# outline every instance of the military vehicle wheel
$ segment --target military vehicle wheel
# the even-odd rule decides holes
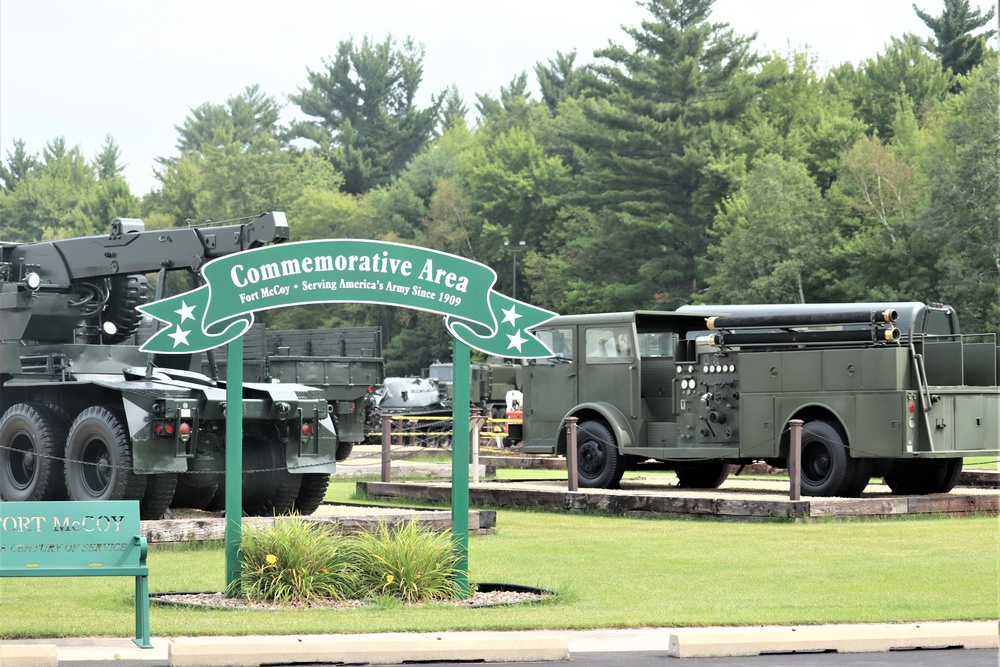
[[[146,475],[147,479],[146,488],[140,504],[140,520],[157,520],[162,519],[164,514],[171,505],[176,490],[178,479],[178,473],[158,473]]]
[[[852,481],[845,487],[843,495],[849,497],[859,497],[867,486],[873,474],[873,464],[871,459],[854,458],[850,460],[853,462],[854,471]]]
[[[338,442],[336,450],[335,459],[338,462],[346,460],[350,455],[353,449],[354,444],[350,442]]]
[[[77,417],[70,428],[66,446],[65,480],[70,500],[142,500],[147,482],[146,476],[138,475],[133,471],[132,454],[123,413],[109,407],[97,406],[85,409]]]
[[[710,461],[688,466],[679,467],[675,470],[680,488],[701,488],[705,489],[718,488],[728,477],[731,472],[732,466],[720,461]]]
[[[884,480],[894,494],[901,495],[923,495],[937,493],[946,493],[952,490],[957,482],[962,470],[962,458],[952,458],[941,460],[919,460],[897,461],[885,473]]]
[[[0,420],[0,498],[10,501],[37,501],[60,500],[66,497],[62,457],[64,452],[69,422],[65,416],[44,405],[33,403],[20,403],[10,407]]]
[[[801,436],[801,490],[803,495],[818,496],[845,496],[858,483],[856,459],[851,458],[840,433],[831,423],[815,421],[803,425]]]
[[[145,276],[140,274],[112,276],[108,302],[103,311],[102,316],[103,321],[114,325],[115,331],[110,334],[106,333],[102,334],[102,344],[117,344],[128,340],[138,329],[142,320],[142,313],[138,311],[136,307],[146,303],[148,291],[148,282]]]
[[[269,438],[257,431],[249,431],[244,435],[243,478],[243,513],[250,516],[271,516],[289,513],[298,495],[303,475],[290,473],[286,467],[284,445],[276,438]]]
[[[292,512],[306,516],[313,514],[323,501],[329,484],[330,474],[318,473],[306,473],[301,476],[301,483],[297,497],[292,508]]]
[[[180,474],[178,478],[177,486],[170,507],[187,508],[202,510],[206,509],[215,496],[219,486],[219,480],[215,475],[203,474]]]
[[[617,488],[625,470],[625,458],[619,453],[615,439],[608,427],[603,422],[593,421],[585,421],[579,425],[577,436],[577,451],[578,483],[581,488]]]

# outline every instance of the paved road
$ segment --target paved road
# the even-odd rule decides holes
[[[807,653],[727,658],[699,658],[677,659],[658,651],[586,652],[572,653],[569,662],[508,663],[523,667],[557,667],[561,665],[576,665],[580,667],[706,667],[998,667],[1000,656],[996,650],[958,650],[924,650],[850,654],[830,653]],[[60,661],[62,667],[168,667],[168,661],[115,660],[111,661],[74,661]],[[442,667],[448,666],[467,667],[467,662],[433,663]]]

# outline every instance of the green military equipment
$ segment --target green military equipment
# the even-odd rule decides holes
[[[240,405],[228,406],[226,381],[203,374],[200,354],[171,355],[141,352],[138,343],[144,326],[140,306],[147,302],[148,274],[156,274],[157,302],[162,298],[169,275],[201,280],[198,271],[209,261],[280,244],[290,237],[284,213],[272,212],[234,223],[147,230],[140,219],[115,219],[107,235],[24,243],[0,243],[0,498],[13,501],[139,499],[142,518],[158,519],[171,504],[189,506],[211,502],[224,469],[226,419],[235,415],[243,420],[245,481],[242,507],[245,513],[271,515],[310,506],[321,499],[336,464],[337,438],[323,389],[293,382],[247,381],[236,394]],[[183,322],[194,318],[184,301],[175,312]],[[179,328],[166,332],[179,338],[184,332]]]
[[[651,460],[676,471],[681,486],[711,488],[723,483],[733,466],[760,461],[787,468],[790,439],[788,424],[793,418],[803,420],[801,469],[802,493],[823,496],[857,496],[874,476],[883,477],[894,493],[938,493],[952,490],[961,472],[963,457],[1000,455],[1000,370],[996,336],[960,334],[957,314],[949,306],[908,303],[707,306],[685,307],[676,312],[639,311],[557,317],[534,331],[557,354],[549,359],[529,361],[523,377],[524,405],[523,452],[566,453],[565,419],[578,417],[578,468],[581,487],[615,487],[626,469]]]

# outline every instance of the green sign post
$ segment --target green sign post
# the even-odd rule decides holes
[[[453,420],[453,527],[462,551],[463,591],[468,591],[467,572],[470,348],[509,358],[549,357],[553,352],[528,330],[551,319],[555,313],[512,299],[493,290],[497,274],[488,266],[440,251],[388,242],[350,239],[309,241],[268,246],[214,259],[200,269],[206,283],[194,290],[139,307],[144,312],[165,324],[140,348],[145,351],[170,354],[191,354],[227,345],[227,404],[229,414],[241,414],[243,335],[254,322],[254,312],[296,305],[320,303],[368,303],[399,306],[441,314],[454,342],[455,394]],[[227,591],[234,596],[239,592],[242,497],[242,420],[227,421],[226,440]]]

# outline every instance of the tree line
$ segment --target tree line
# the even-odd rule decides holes
[[[267,210],[286,211],[294,239],[366,238],[420,245],[467,257],[495,268],[498,290],[511,294],[516,269],[517,298],[562,313],[675,308],[688,303],[940,301],[957,307],[965,330],[1000,333],[1000,59],[989,43],[996,30],[982,30],[996,14],[971,9],[969,0],[944,0],[940,16],[913,8],[935,37],[925,40],[909,33],[893,38],[876,57],[819,73],[815,56],[807,51],[759,54],[748,36],[712,19],[713,0],[647,0],[647,17],[580,66],[573,51],[534,65],[539,98],[528,92],[528,72],[517,73],[498,95],[476,94],[472,110],[454,87],[439,92],[423,107],[416,102],[423,75],[423,47],[409,38],[344,40],[288,99],[307,119],[281,125],[282,103],[253,85],[228,99],[195,107],[177,129],[176,154],[156,158],[158,189],[137,197],[122,176],[120,148],[110,134],[93,160],[59,136],[34,155],[17,139],[0,165],[0,240],[19,241],[104,233],[114,217],[142,217],[150,229],[241,217]],[[438,316],[382,306],[353,304],[291,308],[262,314],[267,322],[285,329],[379,324],[384,331],[389,374],[411,374],[451,354]]]

